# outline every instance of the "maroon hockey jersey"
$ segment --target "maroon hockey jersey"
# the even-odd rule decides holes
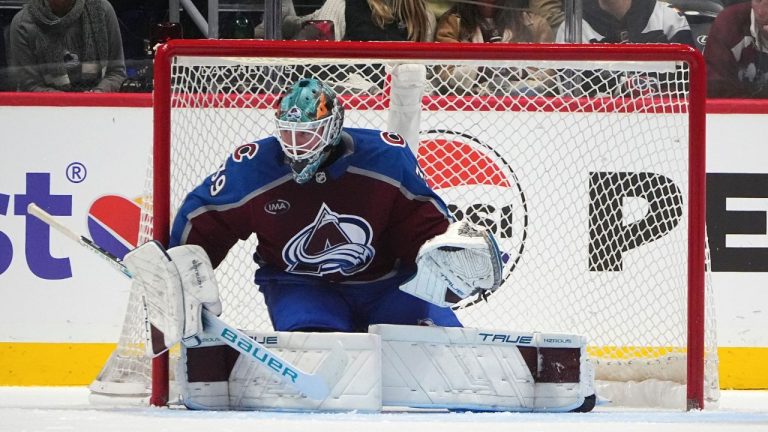
[[[254,257],[259,267],[255,279],[266,278],[316,277],[333,282],[361,282],[405,277],[415,272],[415,257],[419,248],[426,240],[445,232],[450,220],[446,205],[426,184],[415,157],[399,135],[372,130],[344,128],[344,154],[328,166],[321,168],[312,180],[304,184],[295,183],[277,140],[272,137],[244,145],[235,150],[218,172],[204,180],[184,201],[172,226],[170,245],[197,244],[206,250],[214,266],[218,265],[237,241],[256,233],[258,244]]]

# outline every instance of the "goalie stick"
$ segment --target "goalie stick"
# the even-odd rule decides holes
[[[273,351],[249,337],[248,335],[223,321],[214,314],[202,308],[203,327],[206,331],[215,335],[222,341],[249,359],[261,365],[268,371],[284,381],[309,398],[316,400],[323,400],[329,396],[332,388],[341,377],[348,363],[349,359],[339,342],[317,368],[315,373],[308,373],[301,370]],[[28,212],[66,236],[103,258],[127,277],[133,278],[130,272],[119,258],[100,247],[87,237],[79,235],[59,222],[52,216],[34,203],[30,203],[27,208]]]

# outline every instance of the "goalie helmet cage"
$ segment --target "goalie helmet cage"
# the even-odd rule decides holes
[[[646,404],[626,390],[640,389],[654,406],[668,395],[679,408],[700,408],[718,398],[717,354],[705,229],[705,106],[704,67],[700,53],[681,45],[473,44],[372,43],[217,40],[175,40],[158,48],[155,65],[153,172],[148,175],[152,197],[146,197],[142,233],[167,244],[173,213],[187,192],[213,172],[235,147],[273,133],[274,105],[282,90],[298,77],[317,77],[335,88],[345,107],[345,126],[393,130],[410,137],[427,181],[448,204],[456,219],[467,218],[494,231],[504,254],[504,285],[488,299],[456,311],[465,326],[503,330],[556,331],[585,334],[597,372],[598,394],[621,404]],[[272,328],[256,287],[252,284],[254,239],[239,243],[217,270],[226,322],[241,328],[268,330]],[[164,405],[168,400],[169,376],[168,357],[155,358],[150,372],[121,364],[137,358],[127,350],[141,345],[139,309],[130,305],[118,348],[93,387],[109,394],[107,381],[132,383],[131,392],[142,386],[133,375],[151,374],[151,404]]]

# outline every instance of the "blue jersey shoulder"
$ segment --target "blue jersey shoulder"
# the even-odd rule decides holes
[[[396,133],[369,129],[345,128],[345,131],[351,135],[354,141],[355,156],[350,164],[361,169],[372,171],[401,183],[409,189],[415,188],[419,190],[426,186],[424,175],[419,166],[416,158],[403,137]]]
[[[173,224],[170,242],[172,247],[179,244],[184,229],[189,219],[200,212],[218,208],[226,208],[241,202],[266,186],[282,179],[287,181],[291,179],[290,169],[283,161],[283,154],[279,143],[273,136],[264,139],[241,145],[235,148],[222,165],[212,174],[208,176],[193,190],[188,194],[179,210]]]
[[[207,190],[201,192],[207,192],[212,200],[222,204],[227,202],[234,203],[278,179],[283,177],[290,173],[288,166],[284,163],[282,150],[277,140],[273,136],[257,141],[240,145],[233,151],[218,171],[208,178],[200,187]]]

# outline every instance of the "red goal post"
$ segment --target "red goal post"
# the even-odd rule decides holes
[[[507,330],[582,331],[595,343],[590,352],[607,371],[642,359],[649,368],[682,360],[685,408],[703,408],[707,386],[716,393],[716,343],[712,339],[714,318],[705,278],[708,261],[705,252],[705,80],[703,59],[698,51],[679,45],[454,44],[253,41],[245,40],[175,40],[158,48],[155,61],[154,138],[150,230],[154,239],[166,244],[178,199],[170,189],[182,176],[175,166],[182,158],[172,149],[195,134],[208,143],[215,140],[208,129],[221,126],[220,136],[244,126],[252,141],[270,134],[269,114],[277,94],[296,73],[334,80],[339,72],[339,92],[348,113],[346,126],[384,129],[393,86],[390,68],[400,64],[424,64],[429,89],[421,96],[418,157],[431,184],[444,197],[457,218],[467,217],[503,232],[507,271],[502,289],[485,303],[458,311],[464,324],[495,325]],[[151,404],[164,406],[168,400],[168,357],[160,357],[152,362]],[[190,150],[188,165],[204,165],[203,171],[184,179],[186,190],[218,167],[226,153],[203,156],[199,150]],[[226,137],[229,152],[247,138],[241,133]],[[643,380],[646,372],[631,371],[617,380]],[[264,327],[263,317],[259,323],[235,320],[234,325]],[[510,84],[507,76],[522,71],[526,77]],[[213,118],[231,108],[235,120]],[[248,281],[253,268],[236,270]],[[648,215],[666,218],[663,223],[648,222]],[[188,135],[175,136],[174,128],[190,129]],[[219,284],[237,285],[228,274]],[[683,140],[680,148],[668,149],[663,146]],[[660,367],[664,375],[681,365]],[[658,202],[673,208],[656,211]],[[365,74],[381,72],[380,80]],[[552,321],[542,321],[542,315],[553,315]],[[248,301],[239,298],[228,306]],[[643,327],[639,335],[628,334]]]

